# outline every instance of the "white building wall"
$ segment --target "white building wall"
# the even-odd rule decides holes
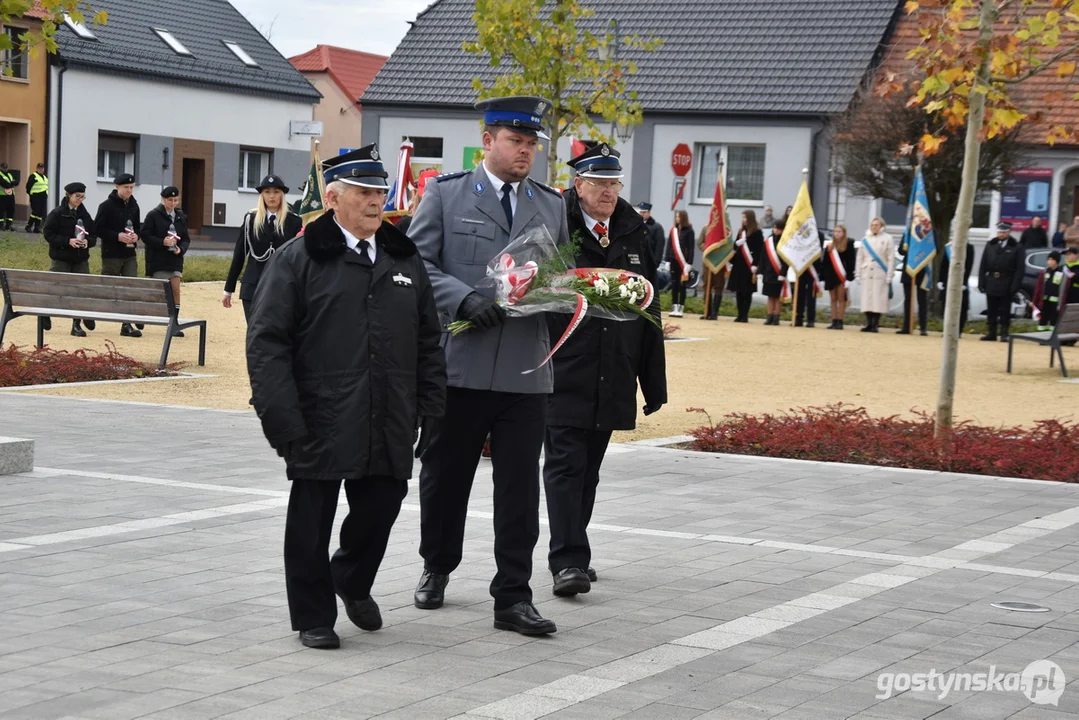
[[[111,182],[97,182],[98,132],[113,132],[187,139],[308,152],[312,139],[304,136],[289,137],[289,125],[291,120],[310,120],[313,103],[261,97],[97,73],[71,68],[63,76],[62,141],[53,188],[62,188],[64,184],[77,180],[87,184],[88,206],[95,208],[114,189]],[[253,206],[256,197],[233,189],[214,190],[214,201],[228,203],[226,224],[238,224],[242,213]],[[160,202],[160,187],[155,183],[136,185],[135,196],[145,212]],[[215,158],[215,162],[238,166],[238,158]],[[56,158],[56,136],[55,132],[50,139],[50,158]],[[289,201],[299,196],[294,187]],[[54,81],[53,92],[56,98],[57,85]],[[206,181],[213,182],[209,172]]]

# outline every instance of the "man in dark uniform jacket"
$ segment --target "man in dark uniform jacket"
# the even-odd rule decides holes
[[[129,173],[124,173],[114,178],[115,190],[99,205],[95,222],[101,242],[102,265],[101,275],[135,277],[138,273],[138,263],[136,255],[136,248],[141,230],[141,215],[139,206],[133,195],[136,177]],[[123,323],[121,329],[121,336],[141,337],[141,327]]]
[[[640,202],[636,207],[639,214],[644,221],[649,232],[649,237],[648,246],[651,251],[652,258],[656,265],[662,261],[664,256],[667,241],[667,237],[662,226],[659,224],[651,214],[652,204],[645,202]]]
[[[532,554],[539,536],[539,458],[542,446],[548,394],[554,389],[550,363],[536,370],[551,349],[543,314],[508,318],[489,290],[476,291],[476,284],[486,276],[487,265],[516,237],[544,226],[556,243],[568,243],[565,206],[560,193],[528,178],[542,133],[542,120],[551,103],[541,98],[517,97],[483,101],[476,106],[485,112],[482,140],[486,158],[475,170],[441,177],[428,183],[409,232],[427,266],[443,326],[457,319],[472,321],[474,329],[444,339],[448,374],[447,411],[423,460],[420,478],[422,572],[413,601],[421,609],[441,608],[449,576],[461,562],[469,494],[485,440],[490,435],[494,490],[495,576],[489,589],[494,599],[494,627],[530,635],[555,633],[555,623],[540,616],[531,601]]]
[[[570,596],[588,592],[595,577],[587,531],[595,501],[600,469],[613,430],[632,430],[635,426],[638,381],[645,399],[644,415],[655,412],[667,401],[663,331],[643,318],[621,321],[592,317],[581,325],[554,357],[555,391],[548,402],[545,448],[544,480],[551,534],[549,560],[555,596]],[[619,269],[635,272],[654,283],[657,269],[649,246],[650,230],[628,202],[618,197],[623,175],[618,152],[600,143],[569,162],[576,172],[574,187],[565,193],[570,233],[580,243],[575,266]],[[569,322],[569,314],[548,314],[550,337],[561,337]],[[648,310],[659,320],[660,312],[658,293]]]
[[[1011,223],[1001,222],[997,224],[997,237],[988,243],[982,255],[979,273],[979,288],[987,296],[988,314],[988,334],[982,337],[983,342],[997,340],[999,324],[1001,341],[1007,340],[1010,326],[1012,297],[1020,290],[1024,274],[1025,260],[1025,251],[1010,233],[1012,228]]]
[[[913,278],[907,271],[907,261],[909,254],[908,244],[904,242],[900,246],[900,254],[904,258],[901,270],[901,282],[904,293],[904,307],[901,327],[896,334],[911,334],[913,330],[910,326],[911,314],[911,303],[916,299],[919,330],[921,336],[927,336],[928,308],[928,290],[924,287],[927,270],[924,269]],[[912,289],[912,278],[915,286]]]
[[[9,170],[7,162],[0,162],[0,230],[12,231],[15,214],[15,204],[14,189],[17,185],[14,175]]]
[[[268,441],[285,460],[292,483],[286,520],[284,554],[287,594],[292,626],[306,647],[337,648],[340,642],[333,628],[337,615],[335,593],[340,596],[349,619],[362,630],[375,631],[383,625],[379,609],[370,592],[413,469],[413,445],[418,427],[444,411],[446,374],[433,291],[421,258],[410,240],[382,219],[388,178],[373,144],[324,163],[327,212],[273,255],[257,287],[247,338],[247,354],[254,404]],[[350,512],[341,524],[340,547],[330,561],[328,551],[342,478]],[[430,438],[425,431],[419,448]]]

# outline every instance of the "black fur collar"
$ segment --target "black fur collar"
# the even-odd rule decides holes
[[[303,238],[306,249],[311,258],[317,262],[325,262],[341,255],[347,250],[347,244],[344,235],[334,219],[334,212],[330,210],[304,228]],[[410,239],[389,222],[384,221],[375,236],[377,246],[394,258],[406,258],[417,254],[417,249]]]

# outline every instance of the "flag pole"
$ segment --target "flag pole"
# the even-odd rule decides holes
[[[320,140],[316,138],[314,141],[315,149],[315,165],[319,172],[317,173],[320,201],[324,201],[326,190],[324,177],[321,171],[321,163],[318,149],[320,144]]]
[[[792,308],[791,326],[794,327],[797,320],[798,312],[799,288],[801,274],[796,272],[796,277],[794,285]],[[808,175],[808,168],[803,168],[803,183],[806,183]],[[808,322],[808,302],[806,310]],[[789,223],[789,217],[784,220]]]

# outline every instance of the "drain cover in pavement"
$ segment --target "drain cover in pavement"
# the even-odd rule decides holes
[[[1005,601],[990,604],[992,607],[1000,609],[1012,611],[1032,613],[1049,612],[1050,608],[1031,603],[1014,601]]]

